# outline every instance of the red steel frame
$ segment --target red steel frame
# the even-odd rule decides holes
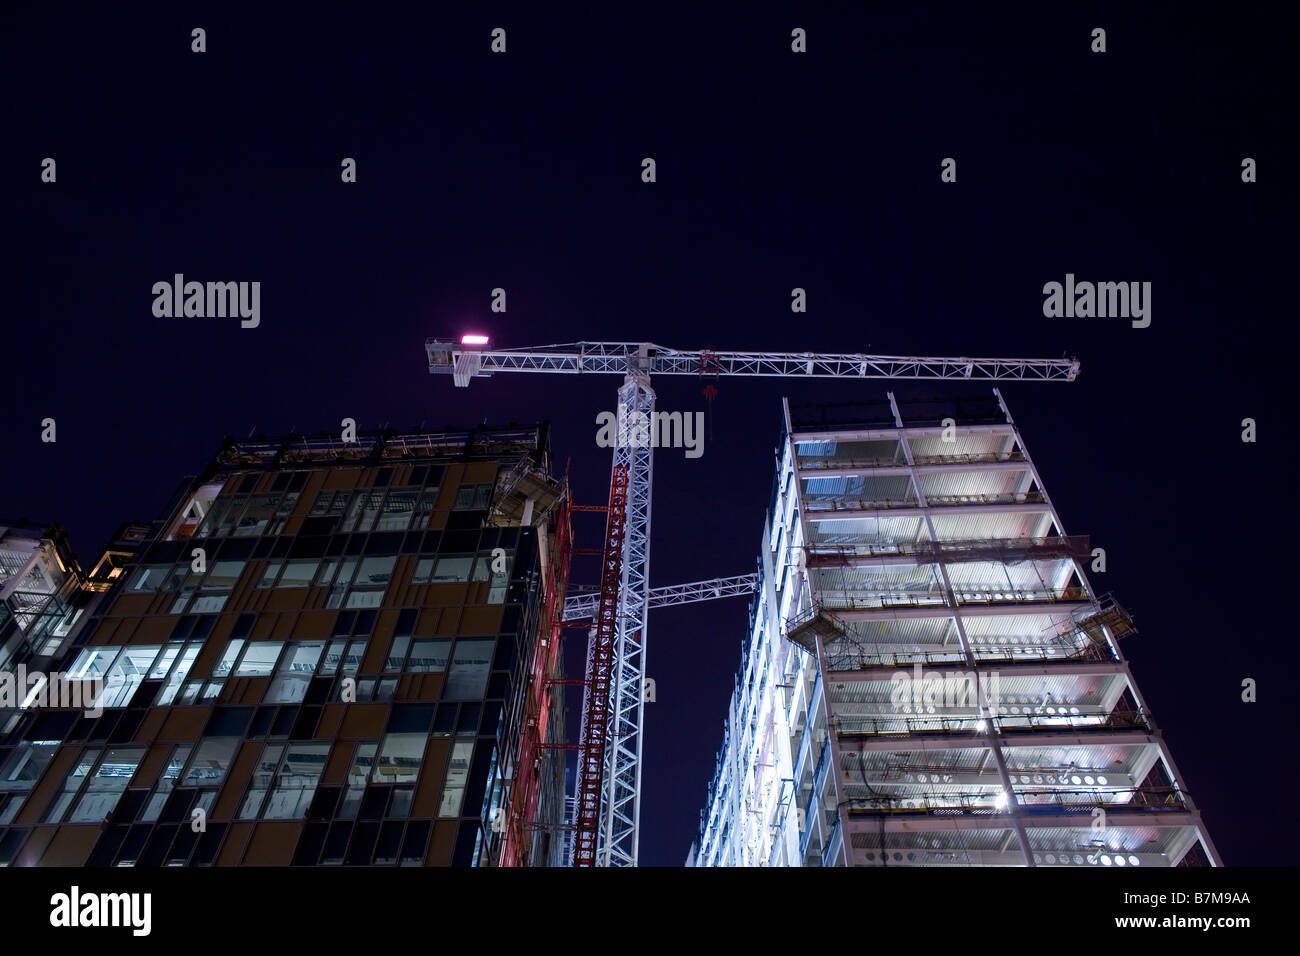
[[[603,559],[600,600],[594,621],[595,635],[578,772],[576,824],[573,866],[595,866],[599,835],[599,826],[612,677],[613,653],[619,604],[629,474],[626,466],[616,466],[612,473]]]
[[[560,652],[564,603],[570,567],[571,547],[571,524],[566,490],[555,512],[555,551],[551,559],[544,603],[543,639],[536,641],[516,770],[516,785],[513,789],[507,814],[499,866],[529,866],[532,846],[531,823],[535,818],[540,788],[541,764],[552,711],[551,704]]]

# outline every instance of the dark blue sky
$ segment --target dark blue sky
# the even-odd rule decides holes
[[[653,6],[450,10],[325,4],[289,12],[218,5],[183,13],[51,5],[2,15],[7,145],[2,163],[7,232],[0,513],[64,523],[87,562],[121,520],[155,516],[181,477],[202,467],[226,433],[334,430],[345,415],[365,427],[549,419],[579,502],[605,503],[609,453],[595,446],[595,414],[613,407],[616,377],[500,376],[461,390],[426,373],[423,339],[485,328],[502,347],[585,340],[647,340],[673,347],[1081,358],[1084,372],[1074,385],[1009,385],[1003,389],[1068,529],[1108,548],[1110,571],[1095,580],[1131,608],[1142,631],[1124,649],[1227,863],[1295,863],[1296,828],[1273,810],[1294,789],[1295,641],[1287,611],[1288,487],[1294,256],[1294,148],[1284,32],[1270,11],[1178,5],[1032,5],[1018,10],[907,4],[730,7],[725,13]],[[881,398],[887,384],[722,379],[703,458],[660,453],[654,482],[654,585],[750,571],[759,545],[783,393],[795,400]],[[648,709],[641,849],[645,863],[679,864],[693,840],[746,624],[744,600],[654,612],[647,658],[659,700]],[[1152,324],[1043,318],[1041,286],[1070,272],[1082,279],[1153,282]],[[261,327],[245,331],[234,319],[155,319],[150,288],[178,271],[198,280],[261,281]],[[667,378],[656,383],[661,409],[703,409],[702,382]],[[808,314],[790,314],[792,287],[807,289]],[[808,54],[790,53],[792,27],[808,30]],[[958,183],[940,184],[939,162],[957,158]],[[1108,53],[1088,52],[1094,26],[1107,29]],[[1239,701],[1244,677],[1259,680],[1259,703]],[[508,313],[489,313],[492,288],[507,289]],[[358,183],[340,183],[341,158],[357,159]],[[507,29],[507,54],[488,52],[494,26]],[[1259,161],[1259,183],[1240,182],[1244,156]],[[1258,420],[1259,443],[1241,443],[1240,420]],[[44,417],[57,419],[58,444],[39,442]],[[207,53],[189,52],[194,26],[207,29]],[[57,159],[58,183],[39,182],[45,156]],[[640,182],[644,156],[656,158],[658,182]],[[600,523],[588,517],[577,528],[595,547]]]

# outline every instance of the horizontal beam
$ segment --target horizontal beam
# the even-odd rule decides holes
[[[663,607],[752,594],[757,586],[757,573],[712,579],[701,581],[649,589],[648,607]],[[599,596],[595,594],[581,594],[566,598],[564,620],[571,621],[592,617]]]
[[[756,352],[667,349],[650,343],[614,342],[582,342],[518,349],[477,349],[447,340],[430,339],[425,343],[430,373],[454,375],[457,385],[466,386],[470,378],[505,372],[626,375],[630,372],[657,375],[795,377],[820,377],[873,379],[917,379],[1074,381],[1081,367],[1077,359],[1035,359],[876,355],[862,353]]]

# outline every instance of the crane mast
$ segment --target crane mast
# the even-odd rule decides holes
[[[653,442],[627,441],[623,435],[614,445],[600,595],[585,603],[592,614],[581,721],[572,865],[636,866],[638,855],[647,624],[651,595],[649,569]],[[650,375],[685,375],[831,378],[1074,381],[1081,367],[1077,359],[956,358],[845,353],[783,353],[669,349],[649,343],[585,342],[518,349],[491,349],[483,336],[466,337],[460,342],[430,337],[425,344],[431,374],[451,374],[456,387],[467,387],[472,379],[507,372],[623,375],[618,394],[617,422],[654,421],[655,394],[650,386]],[[716,587],[712,596],[695,589],[696,600],[747,593],[742,587]],[[568,601],[563,616],[571,618]],[[652,603],[679,603],[670,599]]]

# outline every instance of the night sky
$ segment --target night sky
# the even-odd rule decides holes
[[[325,3],[290,12],[201,4],[186,12],[28,4],[3,16],[5,297],[0,515],[63,523],[87,565],[122,520],[156,517],[181,478],[199,470],[227,434],[335,431],[348,416],[362,429],[547,420],[579,503],[606,503],[610,453],[595,446],[595,415],[613,407],[618,378],[510,375],[475,381],[464,391],[426,371],[424,338],[486,330],[502,348],[588,340],[651,341],[668,347],[1080,358],[1075,384],[1005,384],[1004,393],[1068,530],[1108,550],[1109,571],[1092,579],[1131,609],[1141,630],[1123,648],[1226,863],[1294,864],[1296,633],[1289,614],[1292,445],[1295,238],[1293,50],[1268,8],[1034,4],[1018,10],[920,4],[728,5],[723,13],[655,4],[566,7],[472,4],[473,11]],[[654,586],[751,571],[757,555],[785,394],[793,401],[883,399],[890,382],[719,380],[703,458],[657,453],[652,551]],[[647,669],[659,697],[647,710],[641,853],[645,864],[681,864],[695,835],[747,622],[745,600],[653,611]],[[246,330],[233,318],[154,318],[151,287],[179,272],[199,281],[261,281],[261,326]],[[1082,280],[1152,282],[1152,323],[1043,317],[1043,285],[1070,273]],[[660,410],[705,409],[702,380],[656,379]],[[581,545],[598,545],[601,521],[575,518]],[[892,383],[901,396],[941,394],[938,386]],[[791,288],[807,289],[808,313],[791,314]],[[1093,27],[1107,29],[1107,53],[1089,52]],[[792,28],[807,30],[807,54],[790,52]],[[1258,703],[1241,702],[1242,679],[1258,680]],[[357,183],[340,182],[342,158],[357,160]],[[944,157],[957,159],[957,183],[939,181]],[[1258,183],[1242,183],[1242,158],[1258,161]],[[206,29],[207,53],[190,52],[192,28]],[[490,31],[507,30],[507,53],[492,54]],[[642,158],[656,159],[657,183],[641,182]],[[507,313],[489,311],[495,287],[507,290]],[[45,417],[57,420],[57,443],[39,440]],[[1258,422],[1258,442],[1242,443],[1244,417]],[[57,160],[57,182],[41,182],[43,158]],[[577,562],[574,580],[595,583],[595,567]]]

